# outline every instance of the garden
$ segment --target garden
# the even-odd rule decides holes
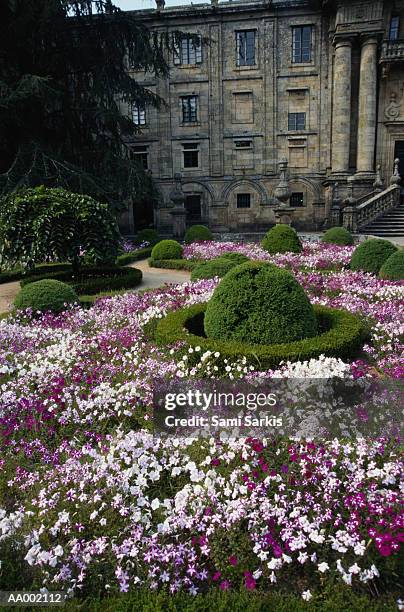
[[[136,244],[122,243],[105,207],[83,196],[39,188],[11,198],[3,220],[2,280],[20,279],[21,289],[12,312],[0,320],[0,432],[1,458],[0,549],[2,590],[63,591],[68,595],[66,609],[101,610],[403,610],[401,584],[403,563],[404,517],[402,510],[402,449],[398,437],[316,439],[293,436],[232,437],[161,437],[154,433],[154,394],[157,386],[178,381],[270,381],[282,379],[400,380],[404,379],[404,251],[385,240],[372,239],[355,246],[353,237],[340,227],[328,230],[318,242],[303,242],[289,226],[275,225],[259,244],[214,241],[207,227],[190,227],[183,243],[161,239],[153,229],[136,237]],[[125,266],[148,256],[150,267],[190,270],[190,281],[147,291],[134,291],[141,278]],[[92,218],[102,218],[95,232]]]

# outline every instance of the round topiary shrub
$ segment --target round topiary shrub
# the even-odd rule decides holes
[[[398,250],[389,257],[382,266],[379,273],[380,278],[390,280],[404,280],[404,250]]]
[[[192,271],[190,277],[192,281],[204,279],[210,279],[216,277],[222,278],[228,272],[238,264],[230,259],[222,257],[220,257],[207,261],[199,263]]]
[[[353,253],[351,258],[350,267],[352,270],[359,271],[370,272],[377,275],[383,265],[391,255],[395,253],[398,249],[390,242],[383,239],[368,239],[360,244]]]
[[[14,301],[14,306],[19,310],[24,310],[30,307],[34,312],[41,311],[39,312],[51,311],[55,313],[59,313],[65,309],[66,305],[70,305],[79,302],[78,296],[72,287],[60,281],[51,279],[43,279],[23,286]]]
[[[278,224],[273,227],[264,237],[261,244],[263,248],[271,254],[291,252],[300,253],[303,249],[302,244],[295,230],[287,224]]]
[[[194,225],[188,228],[185,234],[184,241],[189,244],[189,243],[196,242],[213,240],[213,236],[211,232],[208,227],[198,224],[200,225]]]
[[[246,262],[229,271],[216,288],[207,306],[204,321],[204,327],[207,338],[245,342],[249,344],[261,344],[286,343],[314,336],[317,332],[317,323],[313,308],[303,289],[295,279],[291,273],[268,263]]]
[[[137,245],[147,242],[149,245],[153,246],[161,241],[161,237],[155,229],[142,229],[136,236],[135,241]]]
[[[247,261],[249,261],[249,258],[245,255],[240,253],[234,252],[230,252],[220,255],[221,260],[222,259],[226,259],[231,261],[238,265]]]
[[[332,227],[325,232],[321,239],[321,241],[325,243],[334,244],[342,246],[349,246],[354,244],[354,240],[352,234],[347,230],[343,227]]]
[[[177,241],[173,240],[162,240],[154,246],[152,251],[151,256],[153,260],[181,259],[183,255],[183,248]]]

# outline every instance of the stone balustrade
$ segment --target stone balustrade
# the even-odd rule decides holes
[[[380,60],[381,62],[388,61],[394,61],[399,60],[404,61],[404,39],[399,40],[385,41],[382,43],[382,47]]]
[[[379,217],[387,211],[399,205],[400,199],[400,187],[397,185],[391,185],[386,189],[363,202],[358,205],[357,203],[353,206],[348,206],[343,209],[343,226],[351,232],[356,232],[361,230],[372,221]]]

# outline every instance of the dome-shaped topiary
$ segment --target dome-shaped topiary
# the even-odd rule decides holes
[[[303,249],[302,244],[295,230],[287,224],[278,224],[273,227],[264,237],[261,244],[263,248],[271,254],[291,252],[300,253]]]
[[[173,240],[163,240],[154,245],[151,255],[151,259],[156,260],[181,259],[183,255],[183,249],[181,245],[177,241]]]
[[[213,236],[209,228],[200,224],[190,226],[187,230],[185,234],[184,241],[189,244],[193,242],[208,241],[213,240]]]
[[[369,272],[377,275],[383,265],[391,255],[397,251],[397,248],[389,241],[382,239],[368,239],[361,243],[354,251],[351,258],[350,266],[351,270]]]
[[[354,239],[352,234],[347,230],[343,227],[332,227],[325,232],[321,239],[321,241],[325,243],[334,244],[342,246],[349,246],[354,244]]]
[[[229,260],[235,263],[236,265],[249,261],[249,258],[245,255],[241,253],[235,252],[228,252],[221,255],[220,254],[220,258],[223,259]]]
[[[65,309],[66,305],[70,305],[79,302],[78,296],[72,287],[67,284],[57,280],[49,279],[43,279],[28,284],[24,286],[17,295],[14,301],[14,306],[19,310],[24,310],[30,307],[34,312],[41,311],[39,312],[51,311],[55,313],[59,313]]]
[[[158,233],[155,229],[143,229],[137,233],[135,240],[136,244],[141,244],[147,242],[149,245],[153,246],[158,243],[162,239]]]
[[[404,280],[404,250],[398,250],[389,257],[382,266],[379,273],[380,278],[390,280]]]
[[[229,271],[216,288],[207,306],[204,321],[204,327],[207,337],[219,340],[231,340],[244,342],[248,344],[263,344],[286,343],[314,336],[317,332],[317,323],[313,308],[303,289],[290,272],[279,268],[270,263],[248,262],[236,267]]]
[[[216,277],[222,278],[227,272],[239,264],[235,262],[228,258],[218,257],[211,260],[202,262],[195,266],[191,273],[191,279],[192,281],[204,279],[210,279]]]

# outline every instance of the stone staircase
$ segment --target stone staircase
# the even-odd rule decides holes
[[[366,232],[366,234],[383,237],[404,237],[404,204],[400,204],[399,206],[389,210],[364,227],[362,231]]]
[[[383,190],[374,194],[370,194],[357,201],[351,199],[351,204],[347,206],[343,209],[343,225],[350,231],[357,233],[377,236],[394,237],[404,236],[404,206],[400,201],[400,188],[395,180],[390,186]]]

